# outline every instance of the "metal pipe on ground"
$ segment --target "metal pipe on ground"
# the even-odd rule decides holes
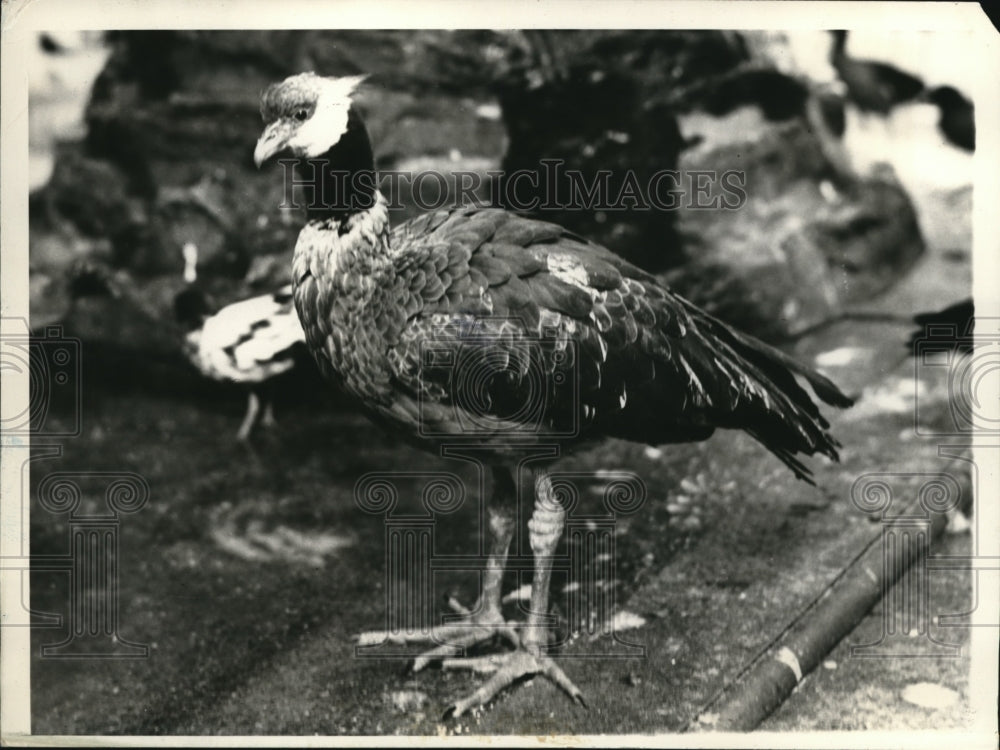
[[[746,673],[711,702],[685,730],[690,731],[719,731],[746,732],[756,728],[785,701],[804,676],[818,666],[827,653],[856,627],[881,598],[901,579],[912,566],[924,558],[925,550],[901,544],[885,550],[876,538],[861,555],[847,568],[842,576]],[[933,513],[930,519],[930,541],[941,535],[949,522],[945,513]],[[961,493],[971,489],[962,485]]]

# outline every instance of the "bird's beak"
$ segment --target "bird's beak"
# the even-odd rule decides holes
[[[254,153],[254,161],[257,168],[273,156],[286,148],[292,133],[292,129],[290,124],[281,120],[276,120],[267,126],[257,142]]]

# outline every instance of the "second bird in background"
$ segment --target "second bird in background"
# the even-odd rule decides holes
[[[205,376],[215,380],[245,384],[248,388],[247,410],[237,434],[237,440],[247,441],[259,421],[267,428],[275,423],[269,385],[273,379],[293,369],[296,363],[296,349],[304,349],[305,339],[303,330],[292,305],[292,292],[290,284],[271,294],[264,294],[230,304],[213,313],[205,292],[196,285],[197,248],[189,244],[184,246],[185,266],[185,279],[190,286],[178,294],[174,302],[176,318],[187,329],[183,350],[191,363]]]

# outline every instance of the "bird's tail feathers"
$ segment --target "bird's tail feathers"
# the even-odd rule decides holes
[[[824,403],[840,408],[848,408],[854,404],[854,400],[842,392],[833,382],[823,375],[786,354],[778,349],[748,335],[732,331],[735,337],[746,351],[777,363],[803,378],[808,382],[815,393]]]
[[[810,470],[795,456],[799,453],[810,455],[821,453],[836,461],[840,445],[828,431],[829,425],[810,395],[797,381],[796,376],[803,377],[821,401],[844,409],[853,404],[853,400],[843,393],[832,381],[777,349],[746,334],[740,333],[718,320],[700,311],[691,316],[712,335],[726,352],[727,368],[744,381],[743,393],[747,396],[732,414],[733,426],[744,430],[770,450],[802,480],[812,483]]]

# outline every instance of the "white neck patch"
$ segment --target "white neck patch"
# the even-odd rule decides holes
[[[349,109],[351,105],[351,96],[358,85],[364,80],[365,76],[354,76],[337,78],[319,78],[320,91],[315,109],[311,117],[298,128],[296,134],[289,142],[289,146],[307,158],[315,158],[321,156],[336,144],[347,129]]]

